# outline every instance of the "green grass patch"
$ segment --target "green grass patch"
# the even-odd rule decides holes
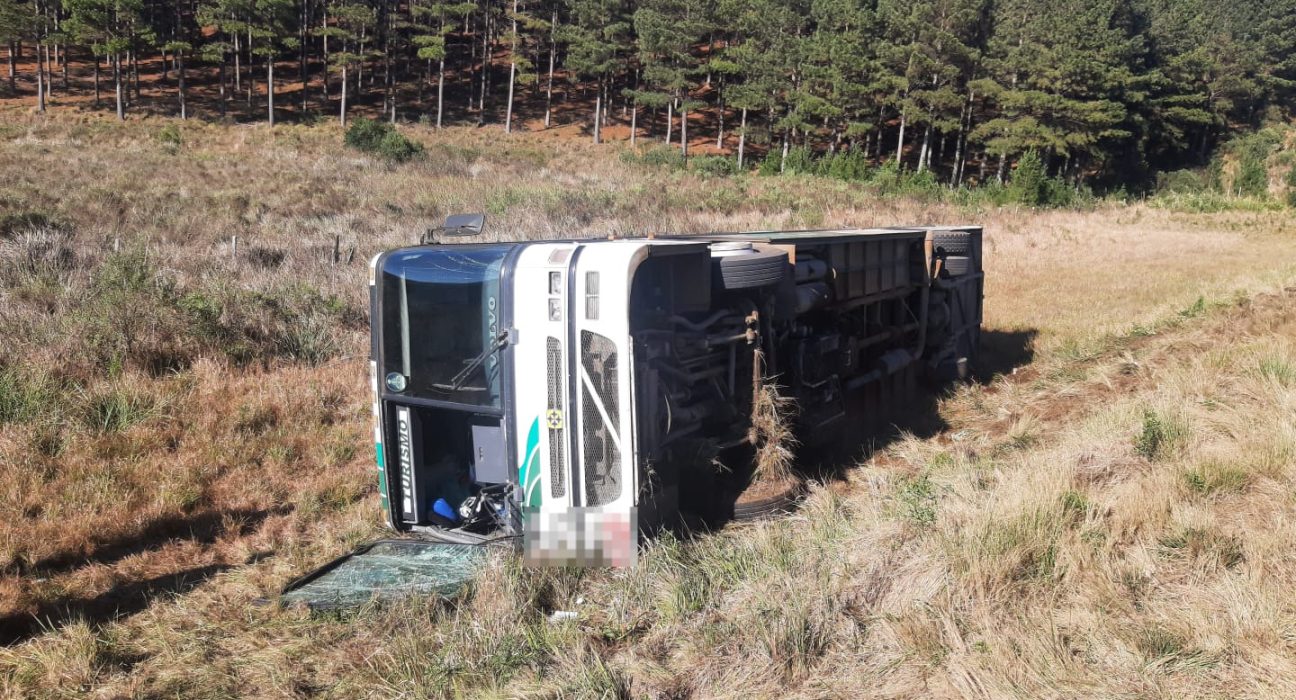
[[[1183,475],[1184,484],[1191,492],[1206,496],[1218,493],[1230,493],[1243,491],[1251,480],[1251,474],[1246,470],[1232,465],[1209,462],[1186,470]]]
[[[11,423],[23,423],[32,421],[44,413],[52,412],[62,399],[58,392],[53,391],[48,381],[43,377],[33,375],[29,372],[22,372],[14,368],[0,369],[0,424]]]
[[[81,417],[83,425],[94,432],[111,433],[119,432],[148,419],[157,412],[157,404],[154,398],[118,385],[114,385],[87,393],[84,398]]]
[[[1176,558],[1180,557],[1195,561],[1213,562],[1225,568],[1232,568],[1244,561],[1244,552],[1241,541],[1235,537],[1203,528],[1188,527],[1164,536],[1158,541],[1169,555]]]
[[[1187,425],[1180,418],[1146,408],[1143,413],[1140,432],[1135,436],[1134,447],[1136,452],[1149,460],[1158,460],[1171,455],[1184,445],[1189,433]]]
[[[1257,368],[1259,374],[1266,379],[1276,382],[1284,386],[1290,386],[1296,383],[1296,367],[1290,362],[1283,358],[1267,357],[1260,361]]]
[[[938,497],[935,486],[926,473],[919,476],[907,478],[901,481],[897,495],[900,513],[905,519],[921,527],[931,526],[937,518],[937,509]]]

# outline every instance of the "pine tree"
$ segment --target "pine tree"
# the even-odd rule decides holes
[[[109,57],[113,72],[116,112],[118,120],[124,120],[127,103],[128,91],[126,69],[123,65],[124,55],[140,44],[148,42],[152,37],[141,17],[144,6],[142,0],[64,0],[64,7],[68,13],[66,28],[69,34],[90,47],[95,54]]]
[[[645,0],[634,13],[633,23],[638,42],[643,80],[651,92],[643,93],[653,102],[666,101],[668,126],[666,141],[670,141],[671,108],[678,106],[680,113],[680,151],[686,158],[688,153],[687,119],[689,110],[700,107],[701,103],[689,97],[698,62],[691,50],[704,30],[703,18],[697,6],[688,0]]]
[[[8,86],[11,94],[17,95],[16,75],[16,46],[18,42],[35,38],[37,31],[37,24],[33,4],[20,0],[0,0],[0,41],[6,44],[8,51]]]
[[[729,44],[720,52],[723,60],[732,62],[736,68],[726,96],[729,104],[739,111],[739,139],[736,155],[740,169],[745,166],[746,149],[753,126],[752,114],[772,114],[783,101],[783,94],[788,86],[788,59],[797,35],[802,29],[803,18],[797,14],[796,7],[774,0],[723,0],[718,13],[727,18],[732,34]]]
[[[429,73],[432,64],[436,62],[437,68],[436,128],[441,129],[443,124],[445,73],[447,53],[447,38],[454,24],[471,14],[475,7],[474,3],[436,1],[432,2],[415,3],[412,7],[415,34],[412,40],[417,50],[417,57],[426,62]]]
[[[1040,151],[1047,161],[1059,156],[1073,166],[1080,159],[1087,165],[1099,165],[1132,135],[1129,106],[1147,97],[1141,89],[1137,56],[1142,49],[1124,0],[1103,0],[1091,3],[1040,6],[1027,0],[1009,0],[996,7],[995,33],[990,40],[988,65],[992,79],[984,83],[986,98],[999,115],[982,122],[973,133],[990,154],[1000,157],[998,177],[1002,182],[1006,160],[1031,148]]]
[[[625,15],[622,3],[618,0],[567,0],[568,22],[559,29],[559,37],[568,45],[564,64],[574,79],[595,81],[597,90],[591,125],[593,141],[600,144],[604,108],[612,79],[618,68],[622,67],[620,54],[627,41],[631,27]]]
[[[249,47],[252,54],[263,58],[266,69],[267,101],[267,121],[272,127],[275,123],[274,87],[275,89],[274,66],[282,48],[297,48],[297,39],[290,30],[290,24],[293,18],[293,0],[254,0],[248,26]]]
[[[350,78],[350,70],[362,65],[367,56],[364,51],[361,39],[364,33],[376,20],[376,15],[372,9],[364,5],[356,3],[340,3],[331,8],[330,15],[334,23],[316,30],[317,35],[337,41],[340,45],[339,49],[329,55],[329,65],[340,70],[341,84],[339,110],[339,120],[342,126],[346,126]]]
[[[528,55],[535,40],[549,25],[546,21],[525,13],[524,8],[518,0],[512,0],[512,8],[509,14],[510,29],[504,40],[509,48],[510,71],[505,123],[505,133],[512,132],[516,85],[529,85],[535,82],[536,76],[531,72],[535,66]]]

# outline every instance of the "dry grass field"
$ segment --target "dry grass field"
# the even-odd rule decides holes
[[[0,697],[959,697],[1296,697],[1296,382],[1296,216],[1281,210],[1191,214],[1139,204],[1061,211],[975,208],[878,196],[856,185],[814,178],[713,178],[626,163],[616,147],[482,129],[406,130],[427,147],[426,159],[395,167],[345,149],[336,126],[227,126],[145,119],[120,124],[71,112],[38,120],[16,109],[0,112],[0,589]],[[254,604],[297,575],[381,533],[370,442],[366,375],[366,260],[460,211],[488,212],[488,239],[965,221],[987,226],[987,326],[992,366],[1005,373],[940,397],[937,434],[896,436],[835,482],[817,485],[795,516],[648,546],[633,571],[535,571],[496,559],[457,605],[427,600],[326,618]],[[551,610],[577,610],[578,619],[551,624]]]

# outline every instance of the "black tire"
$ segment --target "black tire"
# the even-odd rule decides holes
[[[802,493],[802,488],[798,486],[768,498],[739,505],[735,505],[733,516],[734,521],[754,520],[786,513],[794,509]]]
[[[932,232],[931,236],[934,250],[936,254],[967,256],[971,254],[973,245],[971,233],[962,231],[942,231],[938,232]]]
[[[724,256],[714,258],[717,285],[726,290],[738,290],[759,288],[779,284],[789,273],[788,254],[780,250],[772,250]]]
[[[972,262],[970,257],[964,256],[949,255],[944,258],[942,269],[942,275],[948,277],[957,277],[965,275],[972,271]]]

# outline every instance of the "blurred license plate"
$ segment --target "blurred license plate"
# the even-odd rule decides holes
[[[524,546],[525,564],[533,566],[624,567],[634,566],[637,554],[637,509],[610,511],[595,507],[546,511],[530,509],[526,512]]]

